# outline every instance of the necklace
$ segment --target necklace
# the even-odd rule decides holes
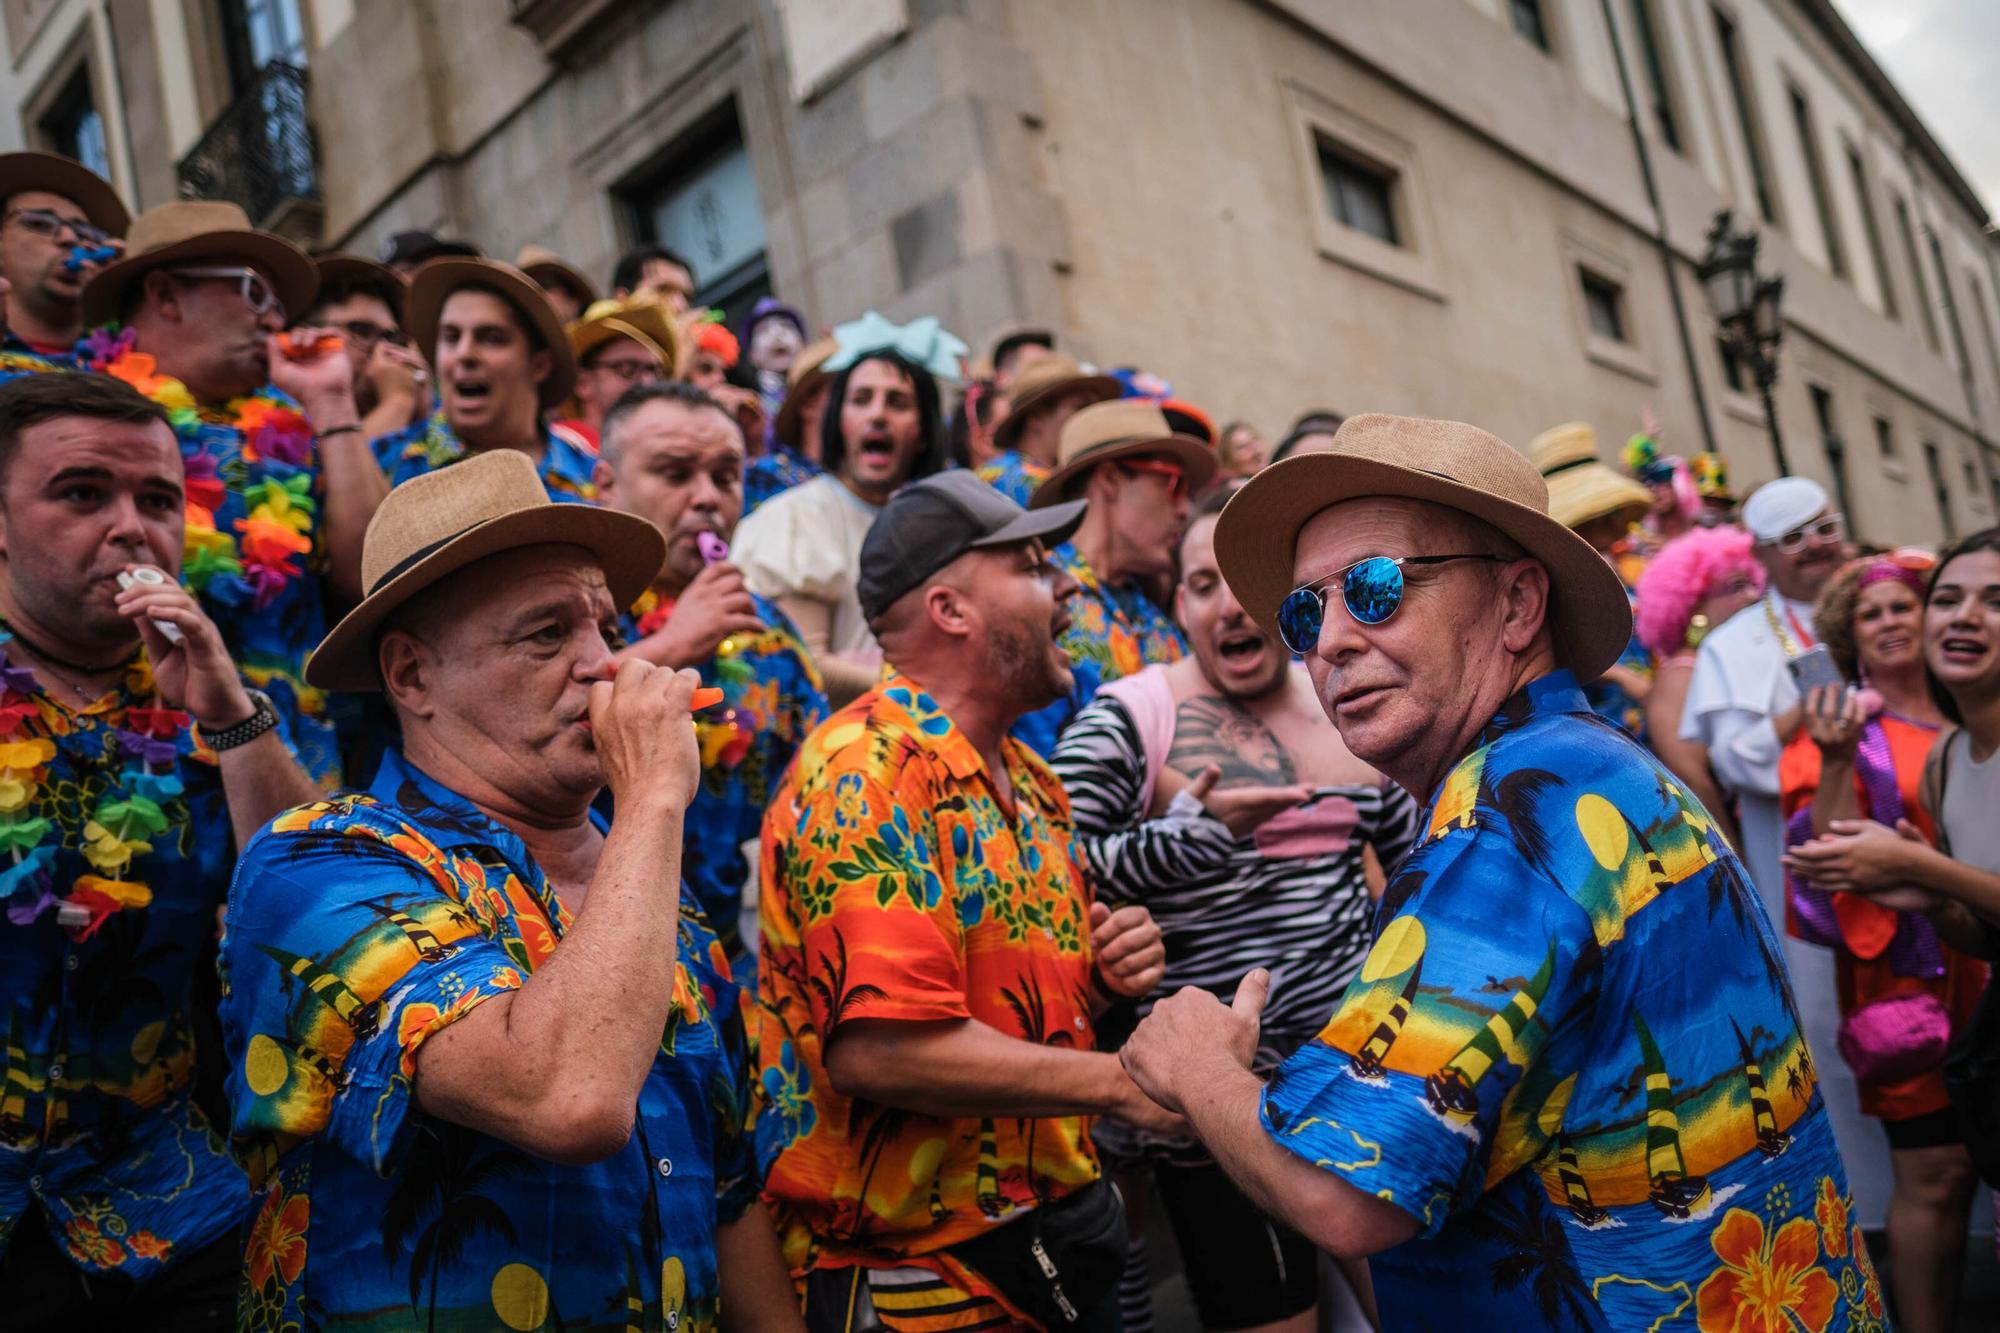
[[[1790,606],[1785,606],[1785,619],[1790,621],[1793,630],[1797,631],[1797,640],[1787,631],[1773,606],[1778,594],[1773,590],[1766,594],[1762,604],[1765,616],[1787,659],[1796,658],[1814,643],[1813,637],[1797,619]],[[1805,647],[1801,646],[1800,640],[1804,641]]]
[[[73,690],[80,694],[94,697],[97,691],[74,680],[73,676],[94,677],[125,669],[136,658],[138,651],[136,645],[133,651],[117,661],[101,665],[93,665],[71,661],[52,652],[39,642],[29,637],[15,624],[5,616],[0,616],[0,625],[47,666],[57,669],[56,674]]]

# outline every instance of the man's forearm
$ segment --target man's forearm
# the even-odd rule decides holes
[[[930,1023],[874,1020],[837,1033],[827,1055],[828,1073],[838,1092],[937,1117],[1018,1116],[1037,1118],[1112,1112],[1137,1094],[1114,1055],[1039,1044],[1012,1037],[974,1019]]]
[[[327,409],[328,421],[312,416],[315,428],[321,432],[319,447],[326,505],[323,527],[329,579],[336,591],[353,601],[363,596],[360,571],[363,540],[368,523],[388,490],[386,478],[370,446],[370,438],[350,404]],[[330,435],[324,432],[346,426]]]
[[[218,753],[217,758],[236,848],[244,848],[263,826],[282,811],[318,800],[324,795],[301,768],[274,728],[245,744]]]

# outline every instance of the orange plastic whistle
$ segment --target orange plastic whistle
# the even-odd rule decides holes
[[[724,693],[720,688],[710,687],[704,687],[694,690],[689,705],[691,711],[699,711],[715,706],[723,701]]]

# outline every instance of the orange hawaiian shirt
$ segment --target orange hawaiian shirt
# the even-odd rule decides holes
[[[838,1023],[853,1018],[929,1021],[972,1018],[1020,1040],[1091,1050],[1089,896],[1073,853],[1069,803],[1054,773],[1017,740],[1003,742],[1016,809],[1005,812],[978,752],[920,685],[894,673],[817,729],[805,742],[765,818],[762,860],[758,1154],[791,1269],[922,1264],[955,1277],[958,1266],[936,1253],[1097,1179],[1087,1117],[946,1119],[843,1097],[825,1077],[823,1047]]]

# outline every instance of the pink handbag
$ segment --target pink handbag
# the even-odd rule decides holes
[[[1951,1018],[1941,1002],[1927,991],[1872,1001],[1853,1012],[1841,1023],[1837,1038],[1839,1051],[1860,1083],[1895,1083],[1942,1066],[1951,1035]]]

